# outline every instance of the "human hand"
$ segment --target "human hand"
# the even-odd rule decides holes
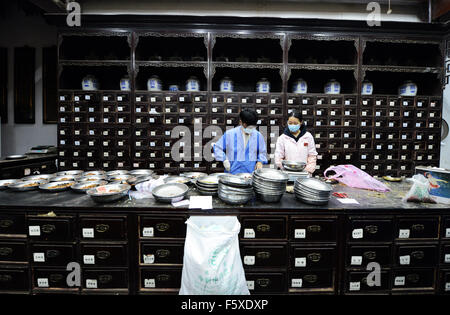
[[[260,162],[257,162],[255,168],[256,169],[261,169],[263,166],[264,165]]]

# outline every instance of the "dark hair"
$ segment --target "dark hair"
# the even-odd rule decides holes
[[[299,119],[300,122],[304,121],[303,120],[302,113],[298,110],[294,110],[289,114],[288,118],[291,117],[293,117]]]
[[[247,125],[256,125],[258,120],[258,117],[256,111],[249,109],[245,109],[240,112],[240,120]]]

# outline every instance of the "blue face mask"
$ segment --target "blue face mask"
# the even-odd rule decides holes
[[[291,133],[295,133],[300,129],[300,125],[288,125],[289,130]]]
[[[254,130],[254,128],[243,128],[244,133],[249,134],[251,134]]]

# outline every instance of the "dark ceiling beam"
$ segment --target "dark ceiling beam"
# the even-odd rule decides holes
[[[66,12],[65,5],[66,7],[65,1],[57,0],[27,0],[31,3],[43,10],[44,12],[49,13],[59,13]]]

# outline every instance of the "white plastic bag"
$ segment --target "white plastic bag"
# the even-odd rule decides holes
[[[246,282],[246,279],[240,255],[238,236],[241,226],[237,218],[233,216],[192,216],[186,221],[187,227],[187,233],[185,243],[181,287],[179,295],[250,295]]]
[[[407,179],[407,180],[412,182],[413,184],[408,192],[402,200],[404,202],[415,202],[436,203],[429,193],[430,189],[430,185],[429,181],[426,177],[421,174],[417,174],[412,177]]]

